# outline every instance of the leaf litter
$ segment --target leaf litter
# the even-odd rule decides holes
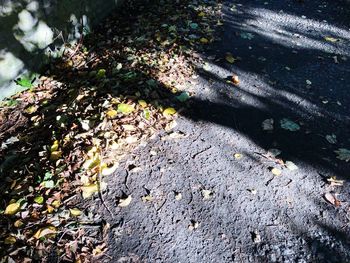
[[[15,136],[16,140],[1,147],[1,171],[5,176],[5,183],[1,185],[2,213],[0,218],[1,224],[9,226],[0,230],[1,240],[5,240],[0,253],[0,259],[12,262],[23,262],[31,257],[46,260],[51,249],[56,250],[63,261],[88,262],[105,251],[106,245],[102,236],[92,237],[92,229],[81,227],[87,222],[95,223],[94,214],[90,211],[88,203],[103,202],[103,193],[108,187],[103,179],[108,176],[114,176],[120,160],[139,144],[148,140],[158,131],[167,128],[170,138],[184,138],[186,134],[170,131],[175,126],[173,120],[184,102],[190,99],[190,93],[186,89],[187,81],[194,74],[195,64],[204,64],[195,51],[205,49],[208,44],[215,40],[215,28],[219,23],[221,4],[210,5],[207,1],[164,1],[163,5],[149,6],[138,6],[143,15],[133,17],[130,13],[115,17],[109,17],[91,34],[86,36],[83,43],[66,48],[62,58],[51,65],[49,72],[38,80],[38,84],[18,80],[19,84],[30,87],[30,91],[24,91],[10,98],[1,105],[0,134],[2,142]],[[118,204],[122,209],[132,204],[132,196],[119,199]],[[175,199],[181,200],[180,192]],[[153,12],[147,12],[147,8],[152,8]],[[194,230],[199,225],[194,223]],[[25,249],[16,249],[20,246]],[[108,223],[102,227],[107,228]]]

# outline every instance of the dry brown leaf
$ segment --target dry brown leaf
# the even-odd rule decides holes
[[[341,202],[336,198],[334,194],[330,193],[326,193],[324,196],[325,200],[329,202],[331,204],[337,207],[339,207],[341,204]]]

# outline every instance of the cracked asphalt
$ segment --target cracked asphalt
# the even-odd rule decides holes
[[[114,215],[113,219],[102,207],[90,206],[91,211],[100,211],[110,226],[108,256],[104,258],[104,262],[350,262],[349,218],[349,185],[350,167],[348,163],[337,159],[334,151],[340,148],[350,148],[349,134],[350,130],[350,6],[341,1],[250,1],[225,1],[223,6],[224,22],[220,38],[203,56],[209,65],[205,70],[199,66],[198,75],[190,89],[195,94],[191,100],[188,109],[179,116],[173,137],[163,131],[148,143],[139,147],[121,164],[114,177],[108,178],[109,192],[104,199]],[[272,148],[282,151],[278,158],[294,162],[299,169],[292,171],[263,156]],[[280,121],[285,117],[299,124],[300,130],[292,132],[281,128]],[[115,198],[124,194],[131,195],[133,199],[128,207],[117,207]],[[340,201],[340,206],[334,206],[324,199],[325,193],[333,193]],[[343,186],[331,186],[325,180],[333,175],[345,181]],[[262,122],[270,118],[274,120],[274,130],[269,132],[262,130]],[[223,59],[228,51],[240,59],[231,65]],[[225,80],[235,73],[241,82],[236,87]],[[338,142],[330,144],[324,136],[335,134]],[[281,176],[274,176],[270,170],[272,166],[281,169]],[[142,196],[153,196],[153,201],[143,201]],[[234,158],[236,153],[242,154],[242,159]]]

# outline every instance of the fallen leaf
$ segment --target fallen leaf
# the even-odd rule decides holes
[[[107,167],[109,166],[102,164],[104,165],[100,165],[102,166],[101,173],[104,176],[108,176],[114,173],[118,167],[119,165],[119,163],[115,163],[113,166]]]
[[[135,110],[134,105],[124,104],[126,103],[123,103],[119,104],[117,109],[118,111],[119,112],[125,114],[129,114],[133,112]]]
[[[44,181],[39,185],[45,188],[54,188],[55,186],[55,184],[53,180],[48,180]]]
[[[298,169],[298,166],[296,165],[291,161],[287,161],[286,160],[285,165],[289,170],[293,171]]]
[[[175,199],[178,201],[182,199],[182,194],[178,192],[175,192]]]
[[[344,183],[344,181],[342,180],[335,179],[337,178],[334,176],[333,177],[327,178],[327,182],[329,182],[331,186],[342,186]]]
[[[56,228],[53,226],[47,226],[49,227],[40,228],[34,235],[35,238],[38,239],[39,239],[43,237],[51,237],[55,236],[55,235],[57,232]]]
[[[274,124],[274,120],[271,118],[269,119],[267,119],[262,122],[262,129],[265,131],[272,131],[274,129],[273,124]]]
[[[335,42],[339,41],[339,39],[332,37],[327,36],[323,38],[325,39],[325,40],[329,42],[335,43]]]
[[[237,75],[233,75],[231,80],[233,81],[231,82],[235,85],[237,85],[241,82],[240,81]]]
[[[234,154],[235,159],[239,160],[240,159],[244,156],[241,155],[243,154],[237,153]]]
[[[123,198],[119,199],[118,206],[122,207],[126,207],[131,203],[132,199],[131,195],[130,194],[127,198],[123,199],[121,199]]]
[[[332,135],[326,135],[326,140],[331,144],[336,144],[337,142],[337,138],[335,134],[330,134]]]
[[[62,157],[62,152],[60,151],[54,151],[52,152],[51,152],[50,156],[50,160],[52,161],[56,161]]]
[[[61,204],[62,203],[58,200],[54,200],[51,204],[54,208],[59,208]]]
[[[166,108],[163,112],[163,115],[166,116],[170,116],[175,114],[176,112],[177,111],[173,108],[169,107],[170,108]]]
[[[285,118],[280,121],[281,128],[291,131],[296,131],[300,129],[300,126],[296,123],[286,118]]]
[[[257,190],[253,188],[252,189],[248,189],[249,193],[250,192],[254,195],[255,195],[257,194]]]
[[[180,102],[184,102],[188,100],[190,97],[188,93],[186,92],[182,92],[180,95],[176,96],[176,99],[180,101]]]
[[[9,236],[5,238],[4,243],[8,245],[11,245],[16,243],[16,238],[13,236]]]
[[[149,195],[146,195],[141,198],[143,202],[149,202],[153,201],[154,197],[153,199],[153,196]]]
[[[191,223],[188,227],[189,230],[192,231],[198,228],[199,226],[199,222],[192,220],[191,219]]]
[[[235,59],[231,53],[227,53],[225,57],[226,61],[232,64],[238,59]]]
[[[104,78],[106,75],[106,70],[104,69],[99,69],[96,75],[97,78]]]
[[[44,200],[44,197],[40,196],[38,196],[34,198],[34,202],[35,202],[39,204],[43,204]]]
[[[281,170],[280,170],[277,168],[272,168],[271,171],[275,176],[280,176],[281,174]]]
[[[106,115],[110,118],[115,118],[117,116],[118,112],[119,111],[114,110],[110,110],[108,111],[107,111]]]
[[[89,184],[91,185],[83,186],[81,187],[82,193],[83,198],[85,199],[89,198],[94,195],[94,194],[98,192],[98,185],[96,184]]]
[[[211,65],[210,67],[209,63],[206,63],[203,65],[203,69],[206,71],[210,71],[211,69]]]
[[[77,208],[71,208],[73,209],[69,209],[72,216],[78,217],[79,216],[82,214],[82,211]]]
[[[241,38],[250,40],[254,38],[254,35],[251,33],[242,32],[240,35]]]
[[[276,157],[281,154],[281,150],[274,148],[270,148],[272,149],[268,149],[267,155],[275,158]]]
[[[22,227],[24,224],[25,223],[21,220],[19,219],[15,221],[14,224],[15,227],[18,228]]]
[[[350,150],[349,150],[345,148],[339,148],[338,150],[334,151],[337,155],[337,157],[340,161],[341,160],[348,162],[350,159]]]
[[[7,215],[13,215],[17,213],[20,209],[20,207],[21,207],[19,203],[11,203],[13,204],[9,204],[6,208],[4,214]]]
[[[261,238],[260,234],[256,231],[255,231],[251,233],[252,235],[252,239],[254,243],[260,243],[261,242]]]
[[[204,189],[200,192],[202,192],[203,199],[206,200],[211,199],[213,196],[213,192],[210,190],[206,190]]]
[[[203,37],[203,38],[200,39],[200,42],[203,44],[208,44],[209,42],[209,40],[208,39]]]
[[[138,100],[139,105],[144,108],[147,107],[147,102],[143,100]]]
[[[330,193],[326,193],[324,196],[325,200],[329,202],[331,204],[337,207],[339,207],[341,205],[340,201],[336,198],[334,194]]]

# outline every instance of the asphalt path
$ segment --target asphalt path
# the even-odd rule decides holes
[[[224,24],[218,40],[203,56],[208,64],[203,68],[198,66],[198,77],[190,88],[194,95],[187,110],[177,119],[178,125],[171,136],[164,131],[149,143],[137,149],[121,164],[116,176],[108,179],[109,193],[105,201],[116,216],[111,219],[106,211],[102,212],[111,225],[107,262],[350,262],[349,203],[350,197],[349,186],[350,164],[337,158],[336,150],[350,147],[350,8],[342,1],[250,1],[225,1],[223,6]],[[117,207],[115,198],[124,194],[133,196],[132,203],[126,207]],[[344,181],[342,186],[332,186],[326,180],[333,176]],[[276,159],[293,162],[298,169],[290,170]],[[262,123],[268,119],[273,119],[273,129],[263,130]],[[277,149],[281,152],[275,159],[268,157],[269,149]],[[224,60],[228,53],[239,60],[232,64]],[[228,81],[236,74],[240,84],[234,85]],[[292,131],[282,128],[281,121],[296,131]],[[273,173],[272,168],[278,169],[282,174]],[[151,201],[141,198],[151,196]],[[94,212],[99,207],[90,207]]]

